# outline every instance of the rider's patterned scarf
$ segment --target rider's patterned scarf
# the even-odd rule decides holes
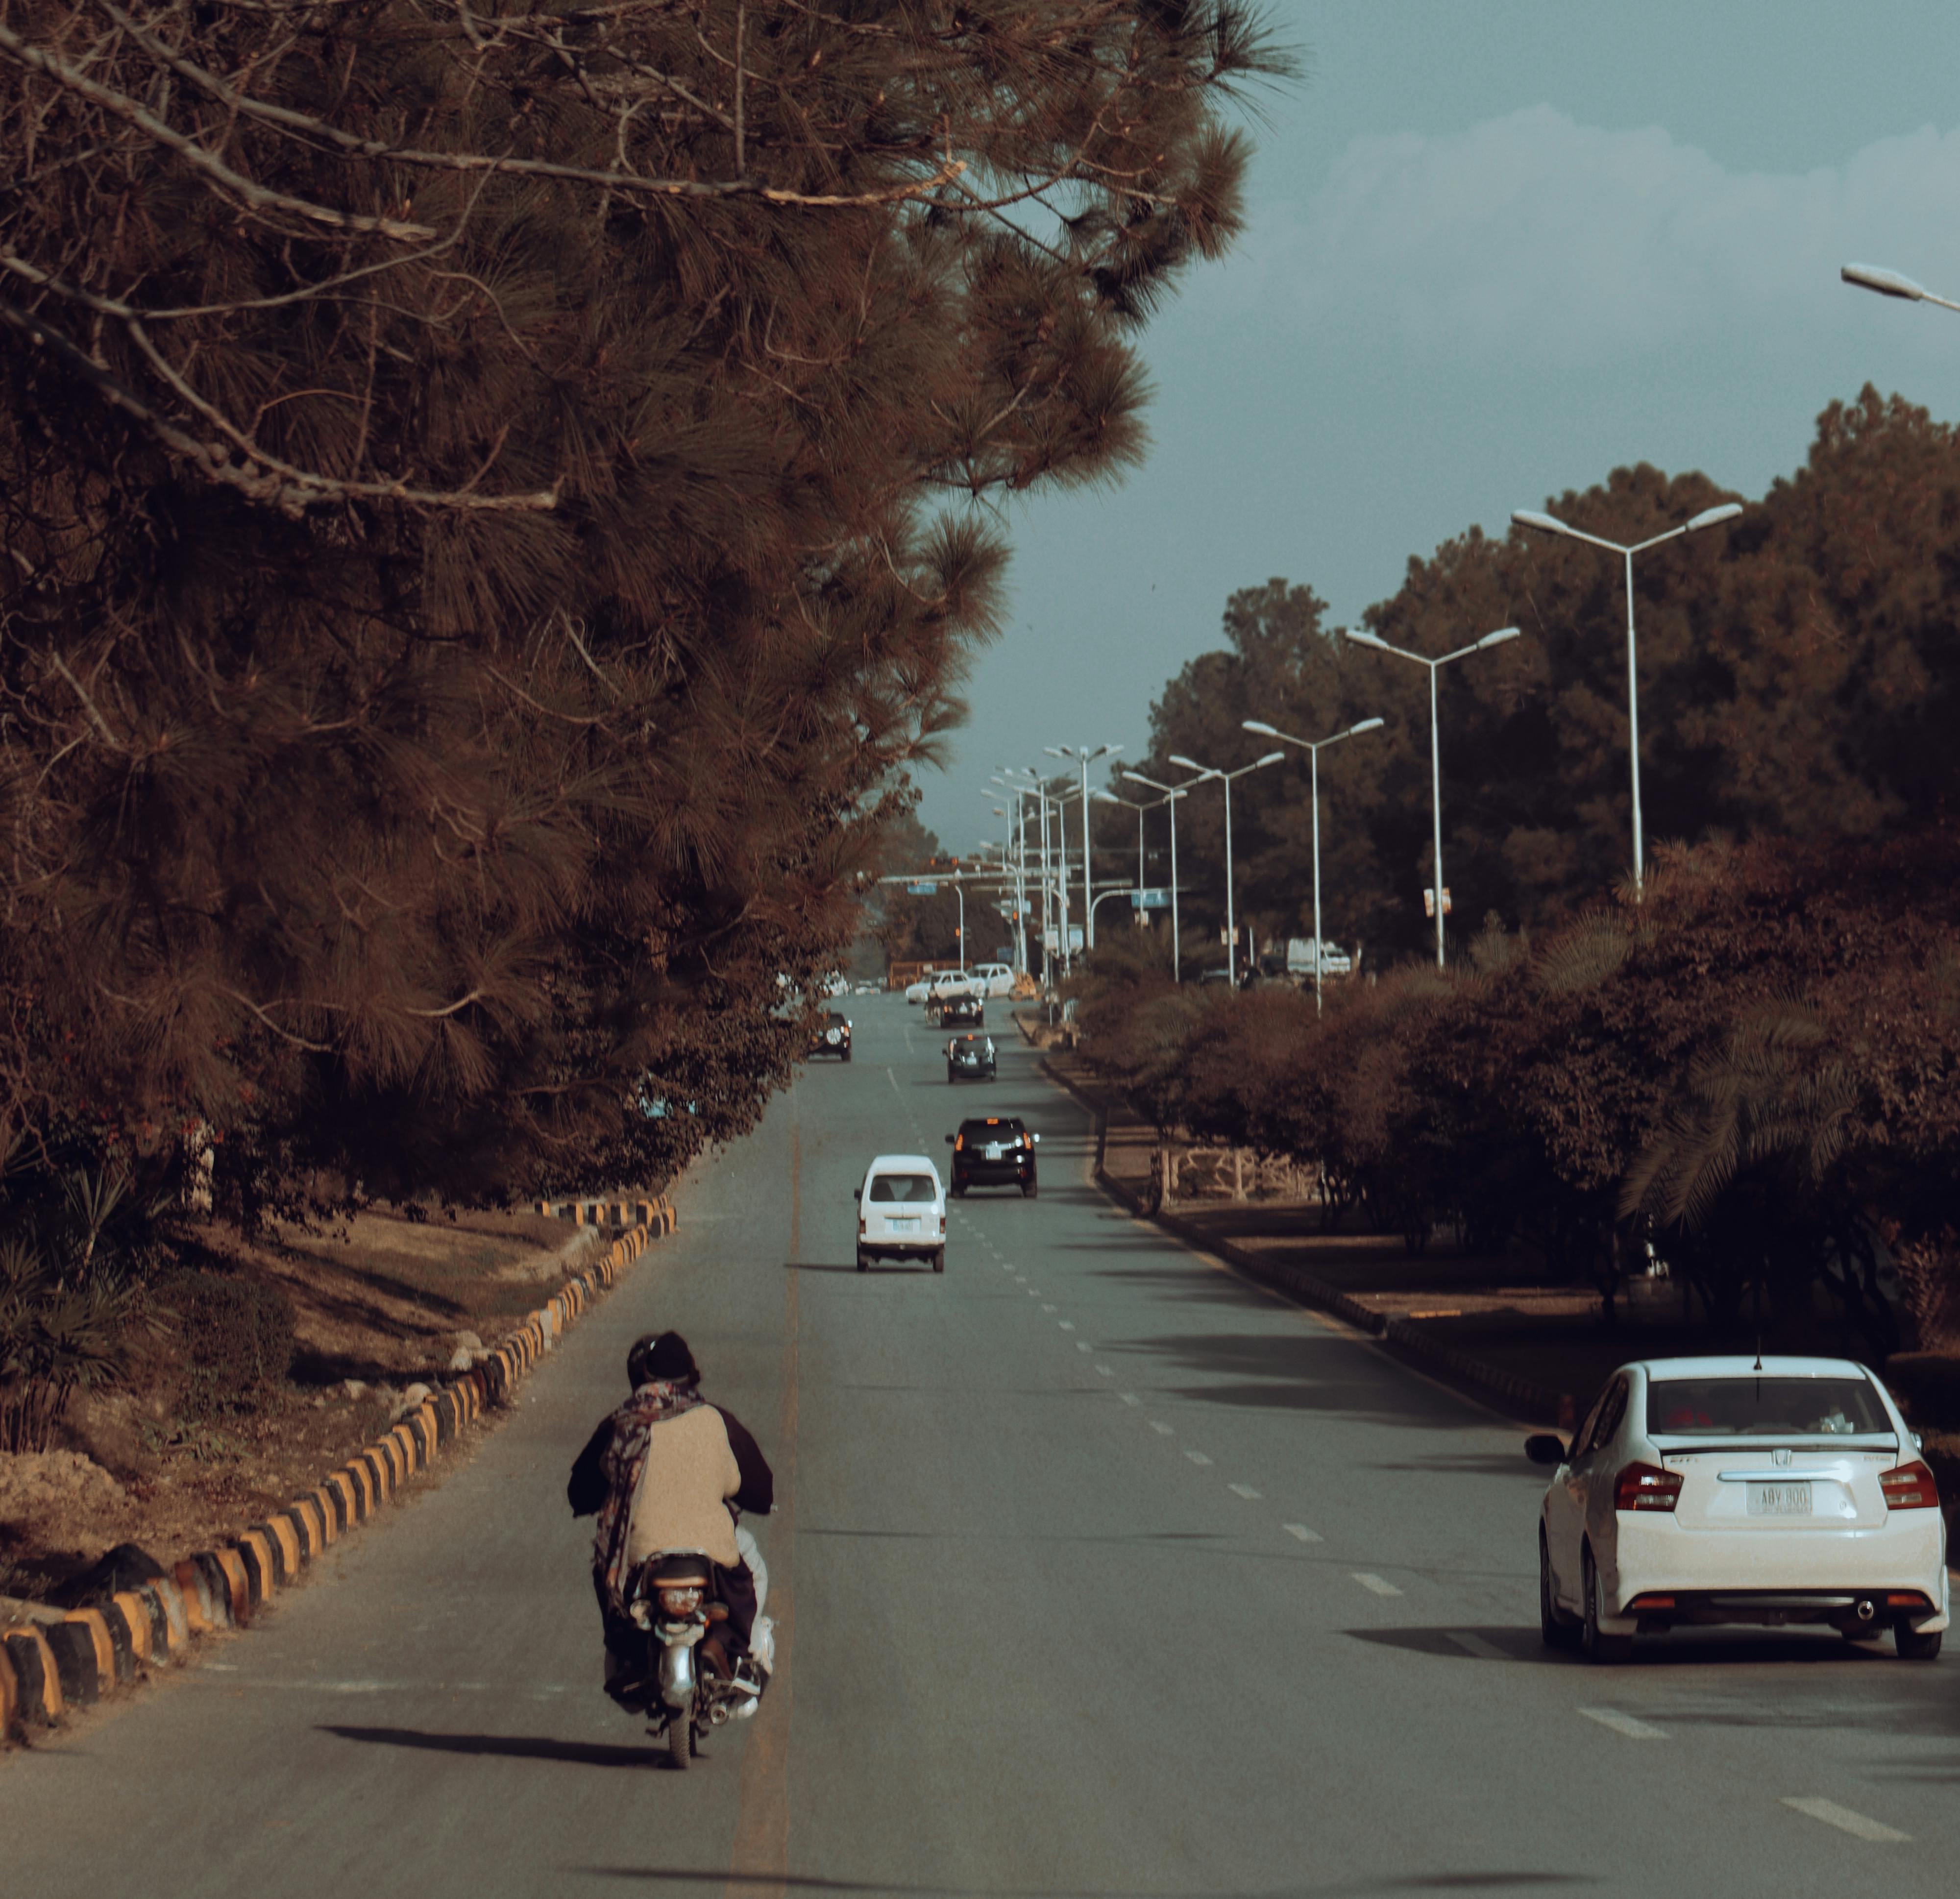
[[[655,1425],[699,1406],[703,1401],[692,1385],[654,1380],[638,1387],[631,1398],[612,1414],[612,1436],[600,1465],[608,1486],[607,1497],[598,1512],[593,1564],[613,1614],[625,1614],[624,1596],[631,1506],[646,1459],[650,1432]]]

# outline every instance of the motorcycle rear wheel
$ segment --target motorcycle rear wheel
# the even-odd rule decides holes
[[[692,1721],[687,1714],[677,1713],[671,1716],[667,1735],[668,1760],[671,1768],[676,1770],[686,1770],[692,1751]]]

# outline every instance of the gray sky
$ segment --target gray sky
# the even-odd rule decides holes
[[[1642,460],[1674,472],[1696,467],[1748,498],[1801,463],[1818,410],[1871,381],[1952,418],[1960,408],[1960,314],[1881,299],[1838,283],[1844,261],[1883,263],[1960,296],[1960,6],[1892,0],[1277,0],[1274,23],[1307,53],[1307,83],[1271,100],[1249,186],[1251,231],[1227,262],[1195,274],[1144,342],[1156,387],[1150,463],[1117,489],[1034,501],[1014,523],[1013,609],[1004,638],[978,657],[950,769],[923,775],[921,818],[955,848],[1001,832],[979,794],[998,762],[1036,763],[1043,744],[1114,740],[1140,752],[1150,701],[1187,657],[1216,646],[1226,596],[1276,574],[1313,586],[1343,624],[1397,588],[1407,560],[1475,523],[1500,532],[1511,511]]]

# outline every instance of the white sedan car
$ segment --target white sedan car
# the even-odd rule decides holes
[[[907,1004],[920,1004],[943,1000],[953,995],[974,993],[974,984],[971,975],[963,970],[943,970],[921,978],[908,986],[904,994]]]
[[[946,1192],[931,1159],[915,1154],[884,1154],[873,1158],[852,1199],[858,1214],[856,1266],[862,1273],[873,1258],[894,1258],[928,1262],[935,1273],[944,1271],[947,1217]]]
[[[1826,1625],[1856,1640],[1890,1632],[1901,1659],[1934,1660],[1949,1619],[1946,1532],[1933,1475],[1888,1392],[1865,1368],[1848,1360],[1737,1357],[1661,1360],[1628,1364],[1615,1373],[1569,1446],[1548,1434],[1527,1439],[1527,1455],[1556,1470],[1542,1506],[1539,1541],[1541,1625],[1548,1644],[1578,1640],[1591,1660],[1630,1661],[1635,1636],[1690,1624]]]

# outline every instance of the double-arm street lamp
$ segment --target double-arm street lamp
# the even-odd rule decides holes
[[[1275,750],[1248,765],[1229,772],[1204,765],[1182,755],[1172,755],[1169,762],[1199,775],[1192,783],[1215,778],[1221,783],[1224,793],[1224,834],[1226,867],[1227,928],[1228,981],[1235,988],[1237,984],[1236,919],[1234,903],[1230,787],[1233,780],[1283,760],[1284,752]]]
[[[1185,788],[1165,785],[1140,773],[1125,768],[1122,775],[1127,780],[1144,785],[1163,794],[1159,801],[1168,806],[1169,821],[1169,860],[1173,977],[1174,982],[1181,981],[1179,904],[1176,834],[1176,802],[1187,794]]]
[[[1443,875],[1440,817],[1440,753],[1437,716],[1437,676],[1441,667],[1470,654],[1502,644],[1519,636],[1519,628],[1508,627],[1493,631],[1468,646],[1434,658],[1392,646],[1370,633],[1351,631],[1346,636],[1351,641],[1411,661],[1428,668],[1431,724],[1433,896],[1437,961],[1439,969],[1445,966]]]
[[[1121,751],[1121,746],[1109,743],[1093,749],[1066,746],[1043,748],[1050,756],[1075,759],[1080,769],[1083,849],[1083,900],[1085,915],[1084,953],[1095,947],[1091,883],[1088,768],[1091,763]]]
[[[1643,851],[1634,616],[1633,555],[1675,539],[1732,520],[1744,511],[1739,504],[1730,503],[1705,510],[1685,523],[1638,543],[1627,546],[1582,531],[1540,511],[1516,511],[1512,515],[1513,523],[1538,531],[1566,536],[1619,555],[1623,559],[1627,614],[1627,643],[1632,814],[1632,854],[1636,900],[1643,894]]]
[[[1249,720],[1242,722],[1244,730],[1276,739],[1285,744],[1309,752],[1311,765],[1311,781],[1314,956],[1314,985],[1317,1015],[1321,1012],[1322,994],[1322,936],[1318,810],[1318,751],[1357,735],[1382,727],[1385,721],[1373,717],[1317,741],[1305,740],[1286,733],[1263,721]]]

